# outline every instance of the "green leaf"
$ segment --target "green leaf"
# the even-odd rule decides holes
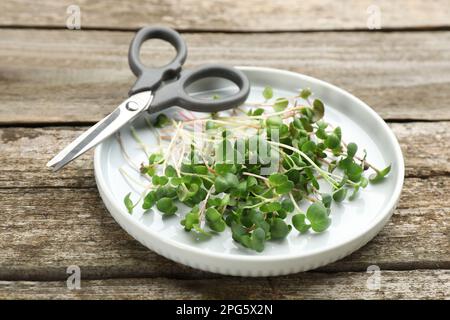
[[[358,149],[357,145],[354,143],[352,142],[347,145],[347,155],[349,158],[353,158],[355,155]]]
[[[285,110],[289,103],[288,99],[284,98],[279,98],[277,99],[276,99],[274,104],[273,105],[273,109],[277,112],[279,112]]]
[[[311,224],[311,228],[316,232],[322,232],[324,231],[329,227],[331,223],[331,219],[329,218],[327,210],[323,204],[319,202],[316,202],[311,205],[308,209],[306,215]]]
[[[155,191],[152,191],[148,192],[144,199],[142,206],[143,209],[146,210],[147,210],[154,206],[157,200]]]
[[[278,173],[274,173],[269,176],[269,181],[271,185],[276,186],[282,185],[288,181],[288,177],[282,174]]]
[[[177,175],[177,173],[175,169],[172,165],[168,165],[165,170],[165,175],[168,177],[176,177]]]
[[[294,183],[292,181],[288,181],[280,185],[279,185],[275,187],[275,191],[276,193],[281,195],[282,194],[286,194],[290,192],[293,188],[294,187]]]
[[[309,96],[313,93],[309,90],[311,89],[305,88],[307,89],[303,89],[300,93],[299,96],[304,99],[305,99],[305,100],[309,98]]]
[[[291,230],[291,226],[286,224],[286,223],[283,219],[279,218],[274,218],[270,226],[270,229],[271,239],[283,239],[288,235]]]
[[[324,206],[328,209],[331,207],[332,197],[330,194],[322,194],[322,202]]]
[[[290,212],[294,211],[295,207],[291,200],[290,199],[286,199],[282,201],[281,205],[282,209],[288,212]]]
[[[234,164],[230,163],[216,163],[214,167],[214,171],[215,170],[217,174],[224,176],[227,173],[231,173],[233,172]]]
[[[180,221],[181,225],[183,225],[185,230],[188,231],[189,231],[194,228],[194,225],[198,225],[200,223],[199,218],[199,210],[198,206],[196,206],[189,212],[188,212],[183,220]]]
[[[193,168],[194,173],[202,175],[207,175],[208,173],[208,168],[204,165],[195,165]]]
[[[222,232],[225,230],[226,224],[224,220],[222,219],[222,215],[214,208],[211,207],[206,210],[205,217],[209,227],[214,231],[218,232]]]
[[[224,178],[226,177],[218,176],[215,181],[214,183],[215,189],[216,192],[219,193],[224,192],[229,188],[227,180]]]
[[[310,229],[311,225],[307,224],[306,221],[306,217],[304,214],[300,213],[295,215],[292,218],[292,223],[295,229],[299,231],[301,233],[305,233]]]
[[[316,145],[314,141],[308,140],[310,141],[305,142],[301,147],[301,151],[306,153],[307,152],[315,152],[316,148]]]
[[[341,188],[333,192],[333,200],[337,202],[341,202],[346,199],[345,198],[347,194],[347,189],[343,187],[341,187]]]
[[[363,188],[367,187],[367,186],[369,182],[369,180],[363,176],[362,178],[361,176],[360,182],[360,186]]]
[[[312,126],[308,120],[305,118],[303,117],[298,120],[300,121],[302,126],[307,132],[311,132],[313,131],[313,127]]]
[[[326,139],[328,135],[327,134],[325,130],[326,129],[323,129],[319,128],[315,133],[315,134],[319,139],[324,140]]]
[[[233,239],[234,240],[240,243],[241,243],[241,238],[246,235],[248,234],[247,229],[243,226],[233,221],[231,224],[232,237]]]
[[[206,120],[205,126],[205,130],[213,130],[218,128],[218,126],[214,121],[208,120],[207,122]]]
[[[131,192],[129,193],[125,196],[123,202],[124,200],[124,204],[128,211],[128,213],[130,213],[131,214],[133,210],[134,206],[132,200],[130,199],[131,193]]]
[[[267,100],[271,99],[273,96],[273,90],[270,86],[266,86],[263,91],[262,93],[263,97]]]
[[[258,184],[258,182],[256,178],[252,176],[248,176],[247,179],[247,188],[249,189]]]
[[[196,195],[200,188],[198,184],[191,184],[187,186],[186,187],[181,185],[177,188],[177,195],[178,199],[182,202],[186,201]]]
[[[351,164],[346,171],[346,173],[348,177],[351,181],[356,182],[360,181],[361,177],[362,177],[363,169],[362,167],[353,162]]]
[[[258,252],[262,252],[264,249],[265,245],[266,235],[265,231],[261,228],[256,228],[252,233],[252,234],[250,238],[250,247],[254,250]]]
[[[171,198],[167,197],[163,197],[156,202],[157,209],[163,213],[165,217],[166,216],[169,216],[174,215],[177,210],[177,207],[173,204],[173,200]]]
[[[333,131],[339,139],[340,141],[342,138],[342,131],[340,127],[336,127]]]
[[[161,176],[155,175],[152,178],[152,184],[154,185],[158,185],[162,186],[166,184],[167,184],[168,180],[169,179],[165,176]]]
[[[258,108],[253,111],[253,116],[259,116],[261,115],[266,111],[262,108]]]
[[[183,183],[183,179],[179,177],[175,177],[171,179],[170,183],[174,186],[178,186]]]
[[[163,155],[159,153],[154,153],[149,156],[149,164],[157,164],[161,163],[164,159]]]
[[[239,186],[239,181],[238,177],[235,174],[231,173],[226,173],[224,177],[226,181],[229,188],[232,189],[237,189]]]
[[[325,110],[324,111],[324,106],[321,100],[315,99],[313,102],[313,109],[314,113],[313,120],[315,122],[323,118]]]
[[[327,136],[324,142],[328,149],[333,149],[337,148],[340,144],[340,139],[336,134],[332,133]]]
[[[270,212],[274,212],[279,210],[283,207],[282,206],[279,202],[270,202],[263,204],[260,208],[261,212],[266,212],[266,213]]]
[[[165,114],[161,113],[156,118],[154,125],[157,128],[161,128],[169,124],[170,122],[170,120]]]
[[[369,178],[370,182],[373,183],[377,183],[383,180],[388,173],[389,173],[391,169],[391,165],[390,165],[382,170],[381,169],[378,173],[372,174]]]
[[[283,121],[281,117],[277,116],[272,116],[266,119],[266,126],[270,128],[279,128],[283,123]]]

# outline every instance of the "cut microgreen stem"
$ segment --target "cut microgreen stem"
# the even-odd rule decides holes
[[[377,168],[366,160],[359,157],[355,155],[354,158],[361,162],[363,164],[367,164],[367,166],[374,170],[377,173],[381,172],[379,171],[381,170]],[[340,154],[343,156],[348,156],[347,153],[344,152]],[[325,151],[329,154],[333,154],[328,151]]]
[[[214,179],[213,181],[209,176],[195,173],[191,173],[180,171],[181,176],[182,175],[191,176],[197,176],[202,178],[212,183],[214,183]]]
[[[295,111],[299,111],[305,108],[304,106],[295,106],[297,107],[287,108],[284,110],[277,112],[270,113],[257,116],[247,116],[246,118],[254,120],[266,119],[273,116],[282,115],[291,113]],[[240,117],[231,116],[227,117],[221,117],[217,119],[224,120],[238,120],[239,118]],[[292,114],[288,115],[292,117]]]
[[[300,155],[310,163],[329,184],[335,189],[337,189],[338,183],[333,179],[329,176],[329,173],[322,169],[313,161],[303,152],[291,146],[273,141],[268,141],[269,144],[275,145],[284,148],[288,149],[299,154]]]
[[[204,213],[206,209],[207,202],[211,195],[213,190],[214,190],[214,185],[212,185],[208,191],[203,203],[202,207],[199,214],[199,219],[202,223],[203,219]]]
[[[261,179],[265,181],[269,181],[269,179],[263,176],[248,172],[244,172],[242,173],[243,175],[252,176],[256,178]]]
[[[154,187],[151,185],[146,185],[130,176],[122,166],[121,168],[120,166],[119,171],[125,178],[131,182],[132,182],[137,185],[147,190],[147,189],[151,189]]]
[[[379,173],[381,170],[377,168],[366,160],[367,159],[362,159],[362,158],[355,155],[354,158],[358,160],[363,164],[366,164],[377,173]],[[347,149],[347,143],[343,141],[341,141],[341,145],[346,149]],[[334,126],[328,122],[325,122],[327,125],[334,129],[336,127]],[[346,152],[341,154],[347,156]]]
[[[174,142],[178,137],[179,132],[183,125],[182,122],[178,122],[172,121],[173,125],[176,127],[176,131],[172,139],[169,144],[168,148],[167,148],[165,157],[164,158],[163,166],[162,170],[164,173],[164,169],[165,171],[167,165],[167,161],[171,152]]]
[[[147,146],[142,140],[137,133],[137,132],[134,126],[130,126],[130,129],[132,136],[133,137],[144,152],[147,158],[149,157],[148,147]]]
[[[162,152],[162,145],[160,132],[157,129],[156,131],[150,120],[146,115],[144,118],[147,126],[153,135],[156,137],[158,146],[159,152]]]
[[[219,124],[227,125],[232,126],[234,127],[239,125],[240,126],[245,125],[246,127],[261,128],[254,122],[250,122],[254,120],[251,120],[239,119],[239,117],[229,117],[232,118],[233,122],[229,121],[219,120],[220,119],[204,118],[186,121],[181,121],[184,123],[190,123],[198,121],[199,122],[203,122],[210,121]]]
[[[256,204],[249,206],[244,206],[241,208],[246,209],[251,209],[259,207],[265,204],[266,203],[274,201],[274,200],[278,198],[271,198],[266,200],[265,200]]]
[[[265,177],[255,174],[248,172],[243,172],[243,175],[252,176],[259,179],[263,180],[266,184],[268,186],[270,186],[269,181],[269,179]]]
[[[298,205],[298,204],[293,195],[292,192],[289,192],[289,196],[296,210],[300,213],[304,213]]]
[[[116,137],[118,141],[121,151],[122,154],[127,162],[130,166],[132,168],[139,172],[139,166],[131,160],[131,159],[126,151],[122,140],[120,131],[119,130],[116,134]]]

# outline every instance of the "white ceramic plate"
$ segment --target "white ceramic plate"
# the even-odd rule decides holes
[[[131,216],[125,209],[123,199],[128,192],[135,191],[131,199],[136,200],[142,189],[132,186],[118,170],[121,166],[135,178],[139,180],[139,175],[129,168],[121,152],[117,139],[111,138],[98,146],[95,152],[95,176],[100,194],[106,206],[113,217],[127,232],[144,245],[157,253],[175,261],[199,269],[229,275],[252,276],[275,276],[313,269],[338,260],[358,249],[374,237],[388,221],[398,201],[402,189],[404,173],[404,162],[400,147],[394,135],[384,121],[367,105],[347,92],[325,82],[300,74],[274,69],[250,67],[242,67],[241,69],[248,77],[252,86],[249,102],[262,100],[261,92],[265,86],[272,86],[276,96],[295,96],[301,88],[309,87],[326,105],[325,119],[333,124],[339,124],[342,128],[344,141],[352,141],[357,143],[360,149],[366,148],[370,162],[381,168],[391,163],[392,167],[389,178],[377,185],[370,185],[362,191],[357,199],[332,205],[332,226],[322,234],[309,233],[301,236],[296,230],[292,230],[284,241],[267,241],[265,252],[259,253],[243,248],[232,240],[229,230],[208,240],[200,240],[195,238],[192,233],[185,232],[179,222],[179,217],[164,218],[157,212],[144,212],[138,205]],[[147,159],[130,134],[128,127],[122,129],[121,133],[127,153],[138,163]],[[148,145],[156,145],[155,139],[141,119],[133,124]],[[201,84],[195,90],[209,89]],[[177,212],[180,217],[185,212]]]

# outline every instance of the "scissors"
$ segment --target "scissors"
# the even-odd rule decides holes
[[[250,89],[249,81],[241,71],[231,67],[213,64],[201,66],[192,70],[181,70],[187,56],[187,47],[184,41],[178,33],[172,29],[164,27],[144,27],[137,32],[130,45],[128,56],[129,66],[137,79],[128,94],[129,98],[124,101],[110,114],[82,134],[48,162],[47,166],[56,171],[98,144],[117,131],[123,126],[145,112],[154,113],[163,110],[172,106],[176,106],[193,111],[204,112],[215,112],[237,107],[247,99]],[[240,89],[235,94],[215,100],[200,99],[190,96],[186,90],[189,85],[199,80],[212,77],[227,79],[235,84]],[[165,66],[154,68],[146,67],[140,60],[139,55],[142,43],[150,39],[159,39],[169,42],[177,51],[175,58]]]

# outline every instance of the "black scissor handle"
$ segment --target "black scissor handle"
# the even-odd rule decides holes
[[[154,94],[154,98],[148,111],[152,113],[172,106],[176,106],[193,111],[204,112],[215,112],[225,110],[236,107],[245,102],[250,92],[250,86],[247,77],[240,71],[231,67],[220,65],[204,65],[195,69],[182,71],[179,79],[173,82],[167,84],[158,89]],[[195,98],[189,95],[186,90],[189,85],[199,80],[210,77],[224,78],[231,81],[239,88],[238,92],[230,96],[214,100]]]
[[[137,32],[130,45],[128,57],[129,65],[133,73],[136,75],[137,79],[135,83],[129,92],[130,96],[141,91],[154,90],[161,84],[161,82],[175,77],[181,70],[181,68],[187,57],[187,47],[184,41],[181,37],[175,30],[165,27],[155,26],[157,27],[144,27]],[[144,41],[148,40],[150,39],[160,39],[168,42],[173,45],[177,52],[176,56],[171,62],[164,66],[156,68],[147,67],[140,61],[140,49]]]

